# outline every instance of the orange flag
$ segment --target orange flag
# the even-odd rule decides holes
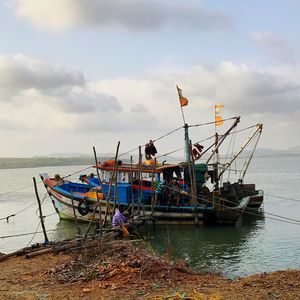
[[[222,107],[223,109],[224,105],[222,104],[219,104],[215,105],[215,126],[222,126],[223,124],[223,120],[220,114],[221,110]]]
[[[184,97],[183,98],[182,91],[177,85],[176,85],[178,93],[179,99],[179,100],[181,107],[189,105],[188,104],[188,99]]]

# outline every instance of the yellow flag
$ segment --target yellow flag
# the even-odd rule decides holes
[[[218,104],[216,105],[215,106],[215,126],[222,126],[223,124],[223,120],[220,114],[221,113],[221,109],[225,106],[222,104]]]

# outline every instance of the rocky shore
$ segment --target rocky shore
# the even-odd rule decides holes
[[[166,257],[162,257],[131,241],[114,241],[106,244],[100,244],[94,248],[83,249],[69,253],[52,254],[44,254],[28,259],[24,257],[12,257],[0,263],[0,299],[134,299],[266,299],[299,299],[300,291],[300,270],[288,270],[254,275],[234,280],[230,280],[218,275],[208,274],[194,270],[183,262],[170,260]]]

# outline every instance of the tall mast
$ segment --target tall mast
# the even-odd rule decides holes
[[[189,151],[190,144],[188,128],[189,127],[185,120],[185,118],[183,110],[183,106],[187,106],[188,104],[188,99],[183,96],[182,94],[182,90],[176,85],[177,90],[178,94],[180,107],[183,120],[184,133],[185,145],[185,150],[186,162],[190,164],[190,149]]]
[[[215,188],[218,189],[219,187],[219,175],[218,177],[219,169],[219,150],[218,152],[219,136],[217,130],[217,126],[219,126],[223,125],[223,120],[220,114],[220,110],[225,106],[222,104],[218,104],[216,105],[215,106],[215,147],[214,154],[215,152],[214,170],[215,184]]]

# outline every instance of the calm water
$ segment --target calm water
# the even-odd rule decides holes
[[[220,272],[226,276],[233,277],[261,272],[278,270],[290,268],[300,268],[300,225],[286,223],[274,220],[266,213],[273,213],[300,220],[300,202],[284,200],[266,194],[264,204],[265,219],[259,219],[246,217],[240,226],[215,227],[173,226],[157,226],[155,231],[149,225],[144,234],[149,234],[152,248],[161,253],[171,252],[172,256],[184,259],[193,265],[203,270],[210,270]],[[258,188],[263,189],[265,193],[280,196],[287,198],[300,199],[300,157],[275,157],[271,158],[256,158],[248,172],[246,180],[255,182]],[[0,170],[0,218],[14,213],[36,202],[31,177],[36,176],[39,182],[38,173],[47,171],[51,176],[57,173],[67,175],[85,168],[81,166],[74,166],[70,167],[51,167],[26,169]],[[5,219],[0,221],[0,237],[16,234],[32,232],[36,231],[39,221],[36,211],[37,205],[30,208],[10,219],[8,224]],[[53,209],[51,201],[47,197],[43,205],[43,212],[46,217],[46,228],[53,231],[49,232],[49,238],[53,240],[68,237],[76,234],[73,222],[59,220]],[[43,242],[43,234],[37,234],[33,241],[30,235],[11,238],[0,238],[0,252],[10,252],[26,246],[29,242]],[[45,191],[43,185],[39,184],[40,197],[44,199]],[[4,195],[5,193],[24,187],[28,187],[17,192]],[[78,174],[70,178],[77,180]]]

